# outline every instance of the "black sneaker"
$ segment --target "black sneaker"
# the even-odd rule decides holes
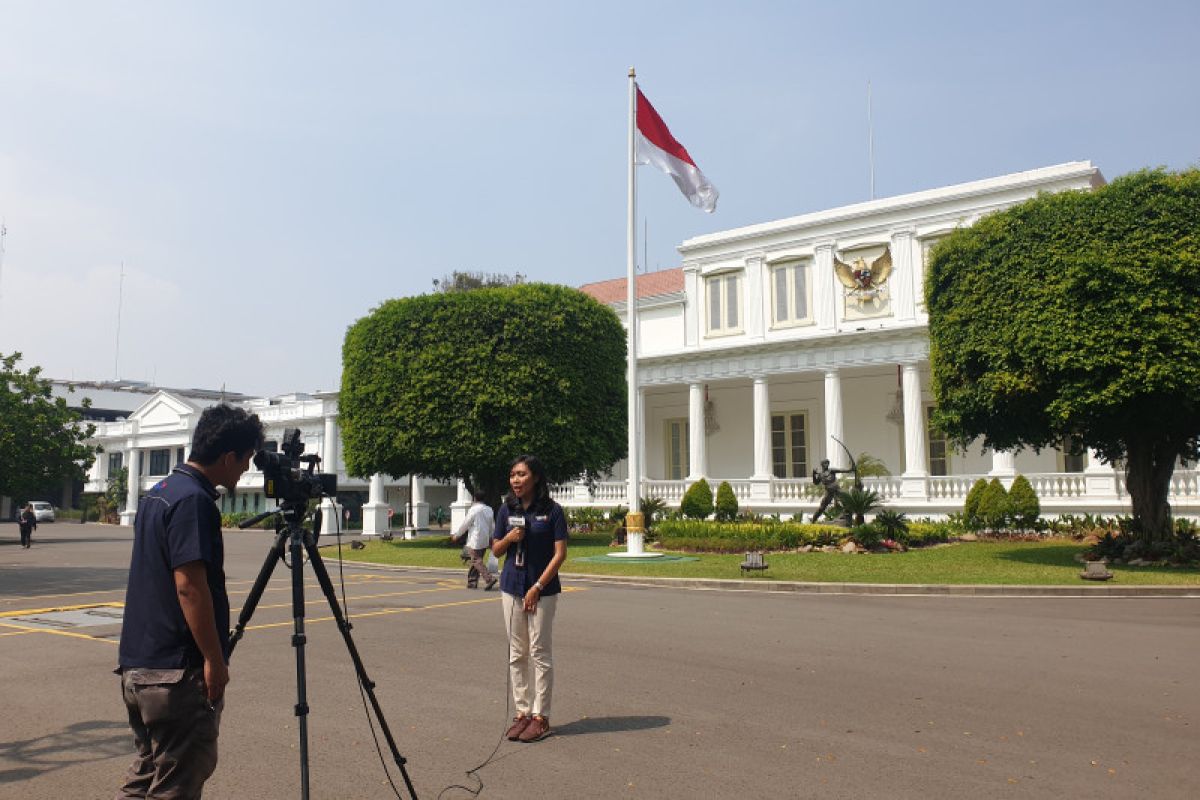
[[[492,590],[496,585],[498,581],[497,578],[493,577],[487,583],[485,587],[485,591]]]

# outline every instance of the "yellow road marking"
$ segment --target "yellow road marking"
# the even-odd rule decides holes
[[[70,631],[66,631],[55,629],[32,628],[11,623],[6,623],[0,622],[0,627],[13,628],[17,629],[16,633],[0,635],[33,634],[49,634],[100,642],[106,642],[115,645],[120,643],[113,639],[91,636]]]
[[[67,606],[48,607],[31,609],[25,609],[0,612],[0,618],[6,618],[30,615],[82,610],[94,608],[123,608],[125,603],[119,602],[102,602]]]

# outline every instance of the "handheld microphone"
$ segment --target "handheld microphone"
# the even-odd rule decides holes
[[[525,541],[524,537],[526,520],[523,514],[509,517],[509,527],[521,529],[523,535],[520,541],[517,542],[517,549],[513,564],[517,567],[524,567],[525,563]]]

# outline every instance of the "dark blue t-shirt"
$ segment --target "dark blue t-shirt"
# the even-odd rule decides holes
[[[184,463],[176,467],[168,477],[154,486],[140,501],[135,521],[135,533],[119,651],[119,663],[122,668],[142,667],[167,669],[202,666],[204,659],[187,625],[177,595],[173,570],[190,562],[203,561],[206,567],[208,588],[212,596],[216,626],[224,657],[229,658],[229,606],[223,567],[223,544],[216,490],[204,474]]]
[[[502,504],[497,516],[493,539],[501,539],[510,531],[509,515],[522,514],[526,522],[526,533],[522,541],[525,548],[525,567],[517,567],[515,563],[519,545],[509,545],[501,574],[500,583],[501,591],[521,598],[537,582],[553,558],[555,541],[565,541],[568,537],[565,515],[561,507],[553,500],[545,499],[535,502],[529,509],[522,511],[512,511],[507,503]],[[540,595],[545,596],[561,593],[561,585],[557,574],[544,587]]]

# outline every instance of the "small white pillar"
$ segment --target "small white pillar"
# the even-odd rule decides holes
[[[362,507],[363,521],[362,533],[363,537],[382,535],[390,531],[388,512],[389,507],[385,501],[385,494],[384,477],[382,473],[376,473],[370,477],[368,503]]]
[[[689,470],[688,481],[693,482],[705,477],[707,472],[706,441],[704,398],[705,388],[703,383],[691,383],[689,387]]]
[[[845,450],[838,440],[845,442],[843,427],[843,408],[840,375],[837,370],[829,370],[824,373],[825,428],[826,432],[825,455],[832,467],[841,469],[850,467],[844,456]]]
[[[132,526],[136,517],[138,501],[140,493],[140,451],[134,447],[129,447],[126,451],[126,461],[128,465],[128,475],[126,505],[125,510],[120,512],[121,526]]]
[[[450,523],[451,531],[455,530],[464,521],[472,503],[473,500],[464,480],[459,480],[457,483],[457,495],[455,500],[451,505]]]
[[[907,498],[926,498],[928,494],[928,480],[925,419],[918,364],[902,364],[902,394],[905,441],[905,466],[901,481],[901,496]]]
[[[992,455],[992,469],[988,472],[989,476],[999,479],[1006,489],[1010,489],[1016,474],[1015,463],[1015,454],[1010,451],[994,451]]]

